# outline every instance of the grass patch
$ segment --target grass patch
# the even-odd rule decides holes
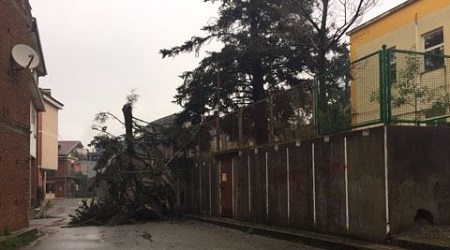
[[[38,230],[31,230],[31,231],[20,235],[7,237],[4,241],[0,242],[0,249],[5,250],[15,250],[27,245],[38,238],[37,231]]]
[[[10,229],[4,229],[3,234],[5,236],[10,236],[11,234],[12,233],[8,230]]]

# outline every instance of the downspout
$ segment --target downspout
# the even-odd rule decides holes
[[[418,52],[419,50],[419,40],[418,21],[418,14],[416,11],[415,16],[415,51]],[[415,96],[415,119],[418,126],[420,125],[419,119],[420,120],[421,118],[419,113],[420,111],[420,107],[418,107],[417,98],[416,93]],[[421,81],[421,74],[419,73],[416,78],[416,82],[420,87]]]
[[[418,13],[416,13],[415,16],[415,51],[417,52],[419,49],[419,39],[418,24]]]
[[[390,235],[390,216],[389,195],[389,168],[388,145],[388,128],[385,124],[384,129],[384,156],[385,184],[385,212],[386,234],[388,238]]]
[[[67,198],[67,167],[68,167],[66,163],[64,174],[64,198]]]

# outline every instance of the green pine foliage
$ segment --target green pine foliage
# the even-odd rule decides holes
[[[115,136],[108,133],[106,129],[102,129],[103,134],[95,137],[90,144],[102,152],[94,169],[96,172],[95,187],[99,197],[88,203],[86,199],[71,218],[71,225],[101,225],[105,224],[116,225],[131,223],[136,221],[160,219],[172,215],[174,203],[174,193],[172,185],[172,173],[161,153],[157,146],[164,144],[163,136],[152,129],[143,121],[133,117],[131,112],[132,106],[129,101],[123,108],[125,119],[131,118],[131,122],[125,122],[127,135]],[[111,115],[103,112],[100,116],[102,120]]]

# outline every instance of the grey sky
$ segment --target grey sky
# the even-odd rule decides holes
[[[147,121],[152,121],[180,110],[178,106],[171,103],[181,80],[178,76],[184,71],[192,69],[196,66],[199,60],[194,54],[185,54],[173,59],[161,59],[159,49],[179,45],[192,36],[201,33],[200,28],[217,15],[217,6],[198,0],[164,0],[160,1],[138,0],[30,0],[33,10],[33,15],[37,17],[48,75],[40,80],[40,88],[52,88],[52,95],[66,106],[59,113],[59,140],[81,140],[86,147],[96,132],[91,130],[95,113],[102,111],[108,111],[122,118],[121,109],[127,95],[135,88],[140,97],[134,109],[134,116]],[[406,0],[381,0],[381,5],[369,13],[368,17],[373,17]],[[121,125],[112,121],[107,124],[109,131],[117,135],[123,133]]]

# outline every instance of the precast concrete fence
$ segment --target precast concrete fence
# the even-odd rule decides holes
[[[196,166],[188,170],[184,176],[179,176],[175,184],[178,208],[181,212],[194,213],[215,216],[226,216],[245,221],[338,235],[343,235],[376,241],[384,240],[388,234],[396,234],[414,226],[417,209],[425,209],[433,215],[435,224],[450,224],[450,214],[448,210],[450,201],[450,129],[441,127],[410,127],[382,126],[373,128],[296,142],[230,151],[197,159]],[[225,182],[230,182],[231,214],[225,213],[227,191],[224,187]],[[231,176],[224,175],[224,165],[228,158],[231,163]]]

